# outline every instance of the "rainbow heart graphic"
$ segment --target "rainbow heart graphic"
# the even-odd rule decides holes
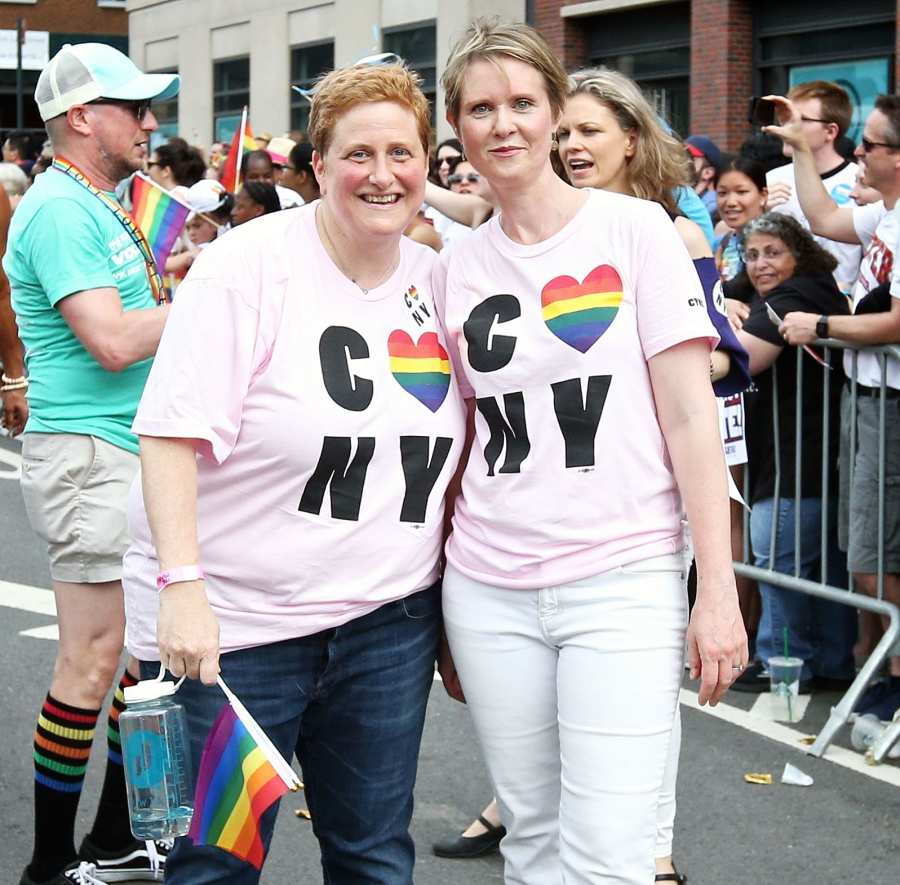
[[[389,335],[388,344],[391,372],[401,386],[431,411],[436,412],[444,401],[449,388],[451,372],[448,354],[441,344],[435,331],[421,334],[417,344],[406,331],[396,330]]]
[[[582,283],[567,275],[556,277],[545,285],[541,294],[543,320],[552,333],[566,344],[584,354],[606,332],[614,320],[623,297],[623,289],[620,276],[612,266],[603,264],[591,270]]]

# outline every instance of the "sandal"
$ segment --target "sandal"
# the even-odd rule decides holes
[[[672,873],[657,873],[655,876],[655,882],[674,882],[679,884],[677,885],[685,885],[688,881],[686,874],[676,872]]]

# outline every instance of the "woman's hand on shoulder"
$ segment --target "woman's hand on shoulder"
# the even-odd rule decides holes
[[[708,704],[715,706],[747,665],[749,656],[747,637],[739,605],[733,571],[717,581],[709,582],[699,576],[697,596],[691,616],[687,634],[690,675],[692,679],[700,678],[701,682],[698,698],[700,705]]]
[[[161,661],[173,676],[200,679],[205,685],[214,685],[219,671],[219,624],[209,604],[202,580],[174,583],[160,592],[157,637]]]
[[[740,301],[730,298],[726,298],[725,302],[728,319],[735,331],[740,331],[743,327],[744,323],[750,314],[750,306]]]

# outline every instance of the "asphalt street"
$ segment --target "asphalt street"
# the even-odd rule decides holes
[[[788,728],[769,722],[755,707],[755,696],[731,696],[715,716],[696,708],[690,684],[686,682],[682,708],[684,727],[675,856],[679,867],[689,874],[691,885],[825,885],[896,882],[900,865],[900,764],[896,760],[872,769],[862,764],[859,754],[849,752],[847,728],[822,760],[805,755],[801,738],[820,729],[837,695],[813,696],[802,721]],[[31,742],[34,719],[49,685],[55,650],[53,610],[41,589],[50,587],[43,550],[28,528],[16,480],[17,443],[0,437],[0,671],[2,675],[0,790],[4,839],[0,841],[0,885],[15,885],[29,855],[31,840]],[[502,881],[502,863],[498,855],[473,861],[445,861],[431,855],[430,843],[460,830],[489,799],[483,764],[466,709],[447,698],[437,681],[432,692],[421,755],[412,830],[418,850],[416,881],[420,885],[464,885]],[[273,847],[261,881],[267,885],[322,882],[317,849],[309,824],[295,815],[303,796],[289,796],[281,806]],[[97,799],[105,754],[105,739],[97,738],[78,820],[78,837],[89,828]],[[812,788],[784,786],[778,781],[786,762],[791,762],[816,779]],[[772,772],[775,776],[772,786],[749,785],[742,780],[746,772]]]

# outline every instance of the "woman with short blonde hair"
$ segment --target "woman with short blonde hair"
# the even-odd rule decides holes
[[[529,26],[476,21],[453,50],[445,71],[448,117],[464,145],[466,157],[494,190],[499,211],[449,252],[437,305],[468,412],[473,440],[446,550],[443,596],[444,626],[508,832],[501,845],[509,885],[612,883],[646,885],[654,879],[655,816],[681,682],[685,637],[693,675],[701,677],[700,703],[717,703],[748,658],[729,550],[726,472],[709,378],[710,351],[717,341],[689,255],[662,208],[649,201],[589,188],[577,189],[557,176],[550,163],[551,140],[564,106],[568,79],[549,47]],[[688,627],[681,508],[691,520],[699,578],[697,600]],[[448,659],[441,670],[452,686]]]

